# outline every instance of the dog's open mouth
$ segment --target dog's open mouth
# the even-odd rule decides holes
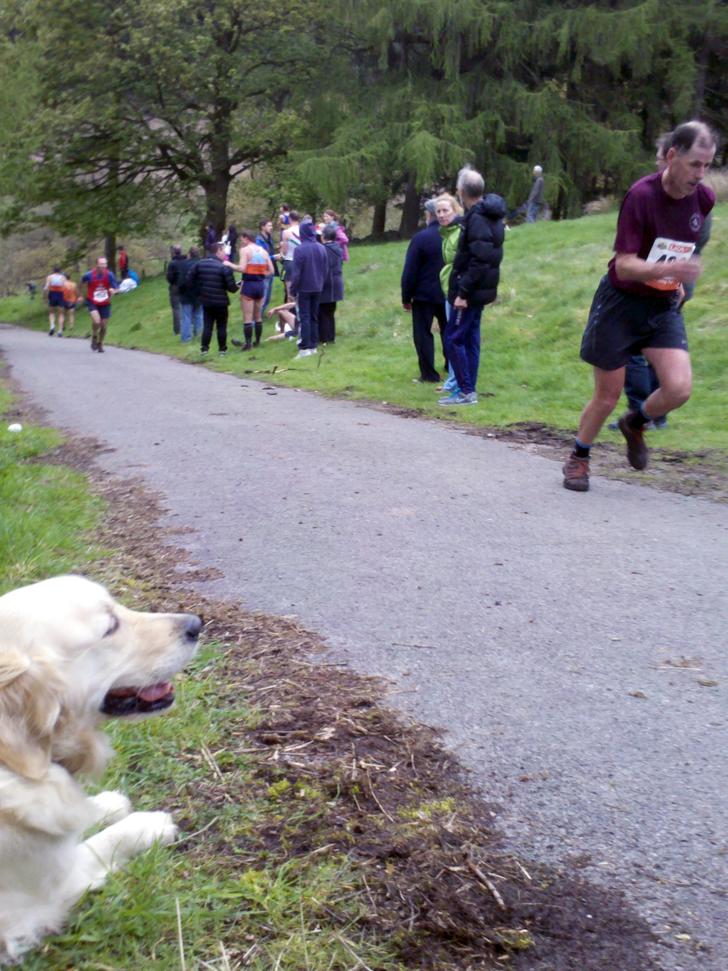
[[[142,688],[129,687],[111,690],[106,695],[101,706],[102,713],[115,717],[152,712],[162,710],[171,706],[174,700],[174,689],[170,682],[164,681]]]

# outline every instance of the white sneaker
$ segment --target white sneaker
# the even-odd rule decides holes
[[[316,352],[312,349],[301,349],[297,354],[293,360],[299,359],[306,358],[312,355],[312,354]]]

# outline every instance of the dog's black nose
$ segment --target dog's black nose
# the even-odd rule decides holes
[[[195,615],[189,615],[185,618],[184,631],[186,637],[191,640],[196,640],[198,637],[203,625],[203,622],[201,618]]]

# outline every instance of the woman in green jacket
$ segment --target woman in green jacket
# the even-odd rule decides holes
[[[444,265],[440,273],[440,280],[443,292],[447,295],[450,276],[462,229],[462,215],[463,211],[457,199],[448,194],[442,194],[435,199],[435,211],[439,226],[439,230],[442,242],[442,253]],[[448,377],[442,387],[442,391],[448,394],[456,394],[459,390],[451,364],[448,363]],[[446,316],[449,321],[451,308],[446,299]]]

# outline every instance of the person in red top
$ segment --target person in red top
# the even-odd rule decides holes
[[[111,298],[118,290],[118,284],[114,275],[108,268],[108,260],[104,257],[99,257],[95,268],[82,276],[81,282],[86,285],[86,305],[90,313],[92,324],[92,334],[91,347],[92,351],[104,352],[103,345],[111,312]]]
[[[628,411],[617,423],[626,441],[628,462],[639,471],[648,465],[648,453],[642,429],[653,419],[682,406],[691,394],[691,367],[684,321],[680,310],[683,284],[693,283],[702,273],[701,260],[693,254],[705,222],[716,200],[713,191],[702,183],[716,152],[716,135],[702,122],[690,121],[675,128],[664,169],[640,179],[628,191],[619,214],[613,257],[595,295],[581,345],[581,357],[594,368],[594,394],[582,413],[574,448],[563,467],[565,489],[588,491],[590,449],[604,422],[616,407],[624,384],[625,366],[633,354],[643,353],[658,375],[659,387],[644,401],[638,411]]]
[[[124,246],[120,244],[118,252],[118,266],[120,274],[122,280],[126,279],[129,275],[129,261],[128,254]]]

